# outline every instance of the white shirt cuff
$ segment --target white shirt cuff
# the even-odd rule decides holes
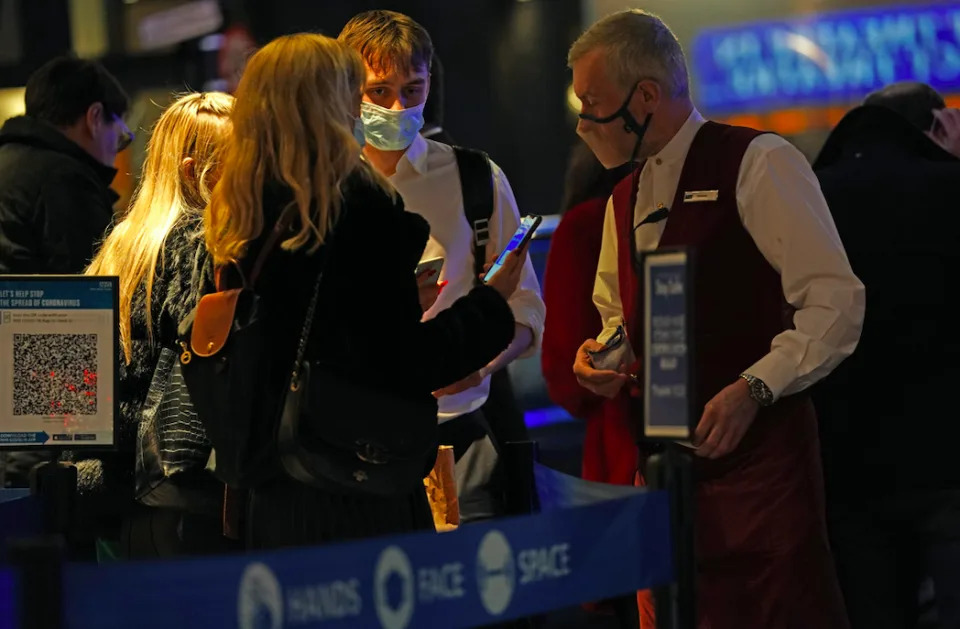
[[[775,400],[779,399],[785,390],[797,377],[796,369],[788,359],[771,352],[766,355],[743,372],[762,380],[773,394]]]

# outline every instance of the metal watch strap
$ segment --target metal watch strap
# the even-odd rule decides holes
[[[742,373],[739,377],[746,381],[749,386],[749,390],[751,398],[756,401],[759,405],[764,407],[772,405],[774,401],[774,397],[772,392],[766,384],[761,379],[746,373]]]

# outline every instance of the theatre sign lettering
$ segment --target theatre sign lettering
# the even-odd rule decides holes
[[[946,93],[960,87],[960,6],[952,3],[923,6],[903,6],[812,15],[787,20],[756,23],[704,30],[693,40],[691,60],[698,87],[697,99],[703,109],[710,112],[744,112],[803,105],[814,105],[857,100],[867,93],[892,82],[908,80],[925,82]]]

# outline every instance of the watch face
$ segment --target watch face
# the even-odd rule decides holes
[[[758,380],[754,380],[751,384],[751,388],[758,401],[762,404],[769,404],[772,400],[772,394],[762,382]]]
[[[772,404],[773,400],[773,394],[762,380],[748,374],[744,374],[740,376],[748,382],[751,397],[762,406],[766,406]]]

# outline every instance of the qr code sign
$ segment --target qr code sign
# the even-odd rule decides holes
[[[97,344],[98,338],[96,334],[13,334],[13,415],[53,415],[57,416],[80,415],[95,415],[97,411]]]

